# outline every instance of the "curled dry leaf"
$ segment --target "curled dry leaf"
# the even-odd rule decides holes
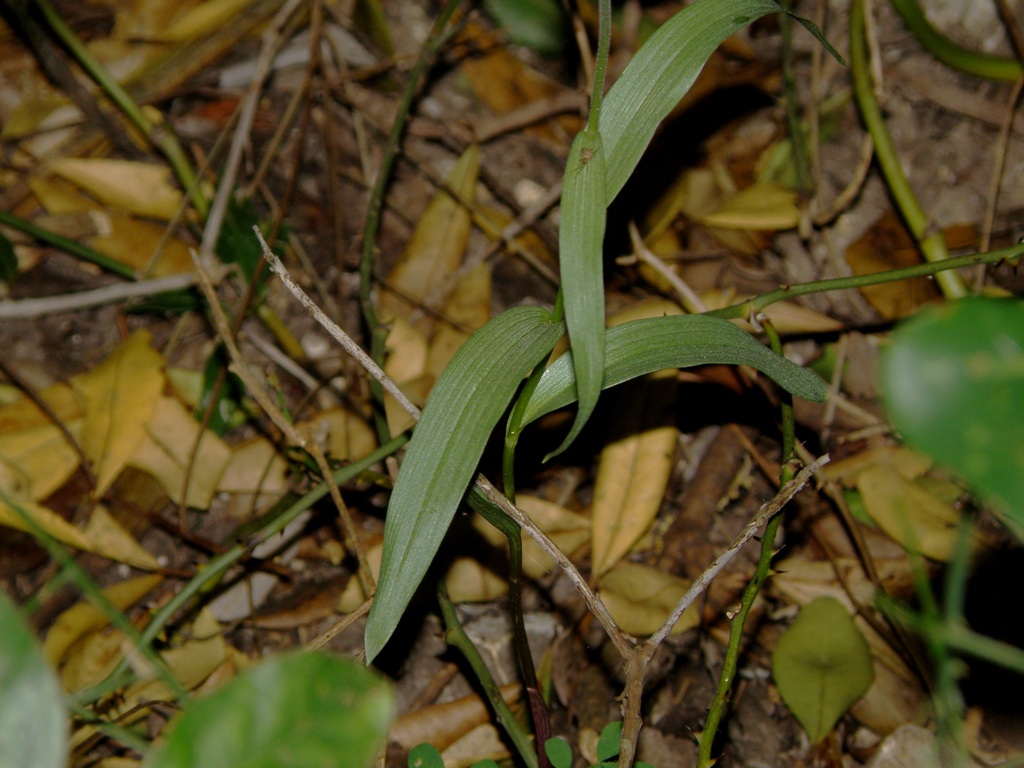
[[[689,582],[645,565],[629,563],[621,563],[601,577],[599,584],[599,594],[612,616],[621,629],[635,636],[650,635],[660,628],[690,586]],[[670,634],[676,635],[698,625],[700,618],[698,607],[692,606],[683,613]]]
[[[106,205],[118,210],[167,222],[176,216],[183,203],[183,194],[173,183],[170,169],[164,166],[126,160],[99,158],[59,158],[49,162],[46,167],[48,171],[84,189]]]
[[[43,643],[43,653],[48,663],[55,667],[60,666],[71,646],[86,634],[98,631],[109,625],[110,618],[99,608],[91,602],[84,599],[61,613],[48,630]],[[163,581],[161,576],[152,574],[137,577],[117,583],[103,589],[102,594],[113,606],[122,611],[134,604]]]
[[[34,501],[45,499],[64,484],[80,465],[79,456],[55,424],[29,399],[23,397],[0,409],[0,489],[16,498]],[[80,405],[72,389],[65,384],[55,384],[38,393],[76,441],[81,436],[82,416]]]
[[[204,431],[178,399],[161,396],[156,403],[151,417],[145,426],[145,434],[127,463],[150,474],[157,480],[174,503],[183,503],[182,492],[185,488],[187,471],[187,494],[183,501],[187,506],[207,510],[217,489],[223,472],[231,457],[231,449],[210,430]]]
[[[647,531],[659,512],[671,471],[677,434],[675,423],[675,372],[644,377],[627,386],[620,395],[616,426],[608,444],[602,450],[596,478],[592,511],[593,573],[598,576],[606,572],[628,553]]]
[[[446,703],[432,705],[399,717],[392,726],[388,739],[397,742],[407,749],[422,743],[429,743],[439,750],[443,750],[479,725],[489,721],[491,711],[479,695],[472,694]],[[520,701],[522,690],[518,684],[507,684],[501,687],[502,696],[510,706]]]
[[[71,384],[81,399],[85,417],[82,434],[82,449],[93,465],[97,480],[96,497],[101,497],[133,455],[145,435],[145,428],[160,397],[164,382],[162,357],[149,346],[150,334],[140,329],[132,335],[95,369],[71,379]]]

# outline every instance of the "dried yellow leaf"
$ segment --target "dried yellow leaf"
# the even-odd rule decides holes
[[[173,183],[170,169],[164,166],[125,160],[101,158],[59,158],[49,162],[46,167],[48,171],[79,186],[110,207],[133,214],[168,221],[175,217],[183,202],[183,194]]]

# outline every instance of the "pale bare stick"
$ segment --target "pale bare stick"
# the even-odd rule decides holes
[[[623,654],[626,667],[626,682],[622,696],[623,723],[618,764],[619,768],[632,767],[642,722],[641,709],[645,672],[654,653],[667,636],[685,610],[707,589],[711,582],[767,521],[781,510],[810,479],[814,472],[830,460],[826,454],[803,469],[768,502],[764,504],[727,550],[718,556],[693,583],[677,604],[669,618],[656,633],[627,654]]]
[[[372,377],[378,381],[387,392],[394,396],[402,408],[416,419],[420,418],[420,409],[412,403],[400,389],[365,351],[320,309],[316,304],[294,281],[280,260],[267,245],[258,227],[252,227],[260,244],[263,255],[273,271],[278,275],[286,287],[314,318]]]
[[[273,400],[253,374],[240,352],[230,330],[230,325],[224,314],[218,297],[198,255],[193,250],[192,254],[199,285],[208,303],[211,319],[219,337],[225,345],[232,362],[231,369],[241,378],[249,392],[272,421],[291,443],[304,448],[307,443],[289,420],[285,418]]]

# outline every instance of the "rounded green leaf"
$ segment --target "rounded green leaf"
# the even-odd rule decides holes
[[[348,768],[372,766],[395,713],[395,698],[389,684],[373,672],[348,660],[317,653],[292,653],[270,657],[214,693],[190,706],[173,724],[169,734],[144,763],[145,768],[318,768],[343,764]]]
[[[437,748],[428,743],[422,743],[412,748],[409,753],[407,762],[408,768],[445,768],[442,757]]]
[[[817,402],[823,401],[827,395],[824,381],[811,370],[803,368],[774,353],[747,333],[726,320],[700,315],[677,315],[636,320],[607,329],[605,343],[605,365],[602,390],[648,373],[669,368],[683,368],[707,364],[733,364],[750,366],[767,375],[792,394]],[[570,404],[577,399],[571,351],[559,357],[545,371],[527,406],[521,423],[525,425],[552,411]]]
[[[805,606],[792,624],[778,640],[773,656],[773,675],[781,697],[813,742],[818,743],[830,732],[838,720],[868,689],[873,679],[872,657],[867,643],[845,608],[833,598],[821,597]]]
[[[555,737],[547,740],[544,745],[545,752],[553,768],[571,768],[573,760],[573,755],[571,746],[563,739]]]
[[[4,591],[0,591],[0,707],[0,763],[13,766],[30,766],[34,768],[59,768],[67,764],[67,718],[60,686],[52,669],[47,665],[30,630],[23,619],[17,607]]]
[[[924,311],[898,328],[883,358],[881,370],[882,390],[891,420],[906,441],[958,473],[998,510],[1020,537],[1024,538],[1024,327],[1024,301],[972,297]]]

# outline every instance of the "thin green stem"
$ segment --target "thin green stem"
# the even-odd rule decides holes
[[[850,12],[849,30],[850,40],[850,59],[855,97],[865,124],[873,140],[877,160],[893,199],[926,260],[930,262],[947,260],[949,256],[942,233],[935,230],[913,191],[905,174],[873,92],[870,72],[865,17],[864,0],[853,0]],[[956,272],[943,272],[936,277],[942,291],[947,298],[959,298],[968,294],[967,288]]]
[[[382,365],[388,332],[378,319],[373,301],[374,267],[378,235],[381,224],[386,193],[390,183],[392,171],[399,154],[403,136],[424,76],[442,48],[455,32],[455,28],[447,28],[450,20],[463,0],[447,0],[433,26],[431,35],[410,73],[396,110],[396,116],[384,147],[379,170],[370,195],[362,236],[362,251],[360,264],[358,296],[362,313],[370,338],[370,356],[378,365]],[[382,443],[390,438],[390,432],[383,414],[384,392],[380,384],[371,378],[370,383],[372,396],[379,407],[375,415],[378,438]]]
[[[785,287],[763,294],[734,305],[704,313],[708,315],[728,319],[748,317],[779,301],[799,296],[830,291],[858,288],[920,277],[931,277],[948,270],[959,269],[980,264],[990,264],[1019,259],[1024,253],[1024,245],[1016,245],[1001,250],[950,258],[940,262],[919,264],[909,267],[855,276],[814,281]]]
[[[188,694],[160,656],[152,646],[152,638],[145,638],[128,619],[104,594],[102,590],[85,571],[68,553],[65,548],[42,527],[23,506],[4,492],[0,490],[0,500],[16,513],[31,534],[70,577],[78,590],[102,612],[114,627],[122,632],[131,642],[135,649],[166,685],[178,700],[187,702]],[[127,658],[122,664],[128,665]]]
[[[811,175],[811,165],[806,137],[800,118],[800,105],[796,82],[795,63],[795,54],[792,42],[792,34],[794,19],[791,15],[793,0],[786,0],[782,4],[787,12],[780,15],[779,19],[783,49],[782,67],[784,103],[792,153],[793,165],[796,176],[796,186],[801,194],[806,195],[810,193],[813,187],[813,181]]]
[[[0,223],[29,235],[39,241],[51,245],[79,258],[120,276],[132,280],[138,279],[135,271],[126,265],[82,244],[40,227],[22,218],[8,212],[0,210]]]
[[[132,97],[77,37],[56,11],[49,0],[35,0],[36,4],[53,33],[89,75],[117,106],[134,126],[165,156],[184,190],[191,199],[201,218],[205,218],[209,208],[209,204],[199,187],[195,173],[183,148],[166,126],[154,124]]]
[[[1024,76],[1024,68],[1017,59],[986,54],[968,49],[955,42],[935,29],[927,19],[917,0],[892,0],[893,5],[907,26],[930,53],[938,60],[962,72],[983,78],[1008,82],[1015,82]]]
[[[599,32],[597,53],[595,58],[594,75],[588,120],[587,130],[597,132],[599,118],[603,100],[603,94],[610,48],[611,32],[611,0],[599,0],[598,4],[599,14]]]
[[[279,515],[270,520],[245,542],[236,544],[207,563],[197,575],[157,612],[138,636],[142,647],[149,645],[165,628],[171,620],[192,599],[215,584],[234,565],[243,559],[253,548],[281,531],[299,515],[329,493],[329,486],[325,481],[309,491]],[[333,473],[334,481],[340,485],[351,481],[357,476],[396,451],[407,442],[408,436],[403,433],[367,456],[343,467]],[[81,705],[86,705],[118,689],[129,674],[128,664],[122,663],[106,680],[77,694],[74,699]]]
[[[753,604],[770,572],[771,561],[774,554],[774,543],[781,520],[781,514],[776,514],[767,523],[762,536],[760,555],[755,571],[742,596],[739,609],[731,621],[729,638],[723,662],[723,666],[704,728],[699,737],[697,767],[708,768],[715,762],[711,755],[719,725],[728,707],[730,694],[739,661],[745,623]],[[782,424],[782,473],[779,481],[780,487],[792,480],[794,472],[786,465],[793,454],[795,443],[795,424],[791,396],[787,395],[781,406]],[[773,350],[781,355],[781,339],[771,323],[766,322],[764,326]]]
[[[539,768],[538,752],[531,743],[529,734],[521,727],[513,712],[502,696],[499,688],[479,652],[461,625],[442,579],[438,585],[438,596],[443,620],[447,628],[446,637],[448,643],[458,649],[466,659],[484,690],[487,699],[493,710],[498,725],[503,728],[511,740],[527,768]]]

